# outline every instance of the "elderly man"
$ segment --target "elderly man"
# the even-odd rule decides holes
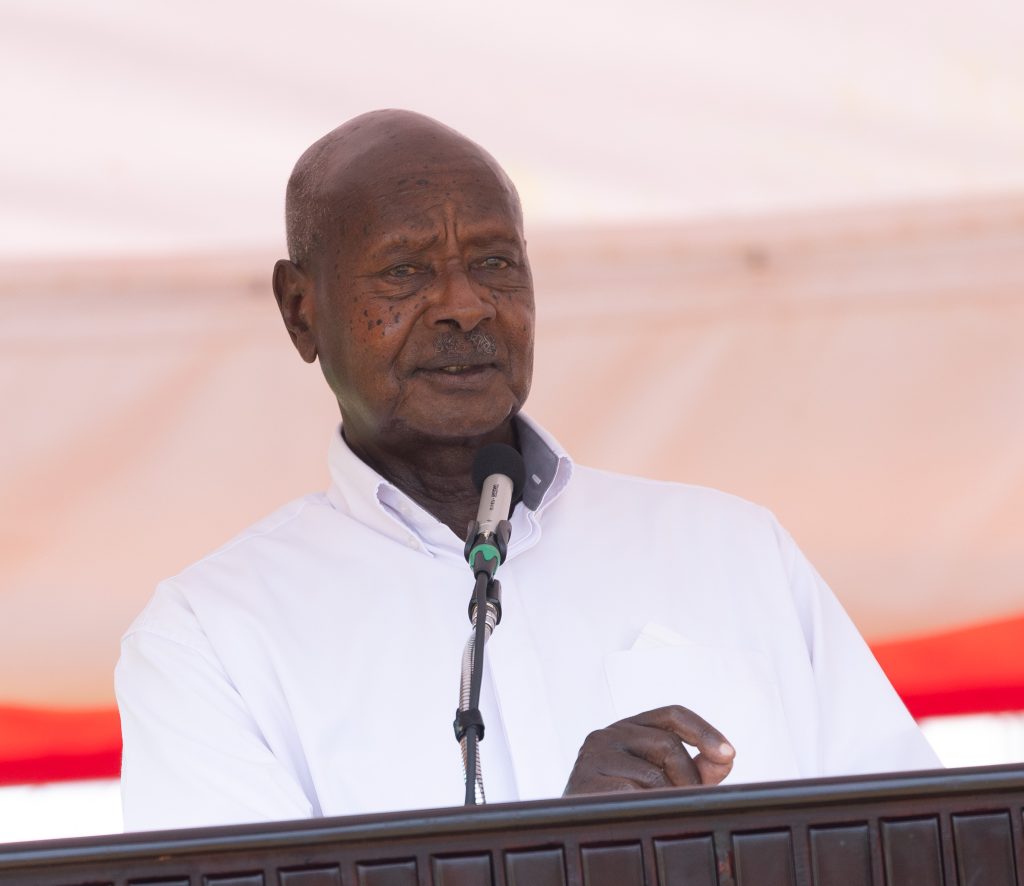
[[[329,453],[330,488],[289,504],[161,587],[125,636],[116,680],[125,738],[123,792],[129,829],[282,819],[457,804],[463,793],[461,760],[451,727],[472,577],[463,558],[463,536],[480,500],[470,476],[474,453],[487,442],[512,444],[524,457],[528,482],[511,518],[512,540],[502,571],[504,618],[487,648],[483,696],[483,772],[490,800],[531,799],[578,793],[828,775],[935,766],[936,759],[831,593],[769,513],[712,490],[617,476],[576,466],[551,436],[521,413],[531,382],[534,312],[532,283],[517,192],[497,163],[475,144],[433,120],[406,111],[379,111],[351,120],[314,144],[296,164],[286,193],[289,259],[277,262],[272,284],[287,331],[303,360],[318,362],[342,413]]]

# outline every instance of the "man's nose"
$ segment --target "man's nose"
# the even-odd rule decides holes
[[[444,265],[436,281],[436,290],[426,317],[429,325],[446,325],[453,326],[464,332],[468,332],[485,320],[496,317],[496,309],[490,290],[473,279],[467,268],[460,263],[451,262]]]

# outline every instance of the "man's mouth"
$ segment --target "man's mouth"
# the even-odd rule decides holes
[[[420,368],[419,373],[428,378],[432,377],[436,382],[444,384],[442,379],[451,384],[457,383],[462,385],[480,383],[485,379],[497,368],[493,362],[450,362],[450,357],[448,362],[437,361]]]
[[[495,368],[495,363],[491,361],[452,359],[450,356],[447,360],[441,359],[430,360],[419,368],[419,372],[439,372],[452,375],[456,375],[485,370]]]

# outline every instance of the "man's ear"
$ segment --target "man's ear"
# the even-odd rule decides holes
[[[317,358],[317,349],[314,335],[315,301],[312,281],[307,273],[292,261],[282,259],[277,261],[274,267],[272,279],[273,290],[286,328],[296,348],[303,359],[310,364]]]

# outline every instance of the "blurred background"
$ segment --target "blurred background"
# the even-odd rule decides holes
[[[484,145],[507,169],[523,196],[538,303],[538,367],[529,408],[583,463],[725,489],[774,509],[842,600],[948,766],[1024,759],[1024,229],[1024,6],[1003,1],[792,0],[697,3],[692,0],[520,0],[503,3],[293,0],[289,3],[4,0],[0,8],[0,344],[4,440],[0,456],[0,841],[118,831],[119,730],[110,679],[121,634],[160,581],[285,501],[326,485],[326,447],[337,413],[318,372],[293,354],[269,291],[270,266],[283,252],[283,190],[292,165],[305,146],[348,117],[376,107],[407,107],[437,117]]]

